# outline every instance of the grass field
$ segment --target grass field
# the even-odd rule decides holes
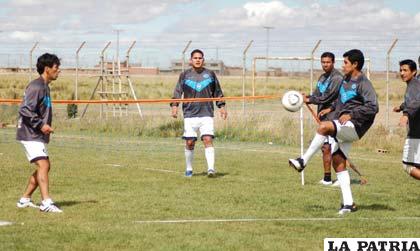
[[[341,196],[339,188],[326,187],[316,184],[322,175],[320,158],[316,157],[306,170],[306,186],[301,186],[299,174],[287,166],[287,159],[298,154],[299,148],[284,145],[220,140],[216,141],[216,166],[220,175],[212,180],[201,174],[205,169],[204,151],[201,145],[197,146],[194,164],[196,175],[190,179],[183,178],[184,162],[182,141],[178,138],[120,137],[87,133],[57,132],[53,137],[49,149],[52,162],[51,181],[51,195],[64,210],[64,214],[43,214],[34,209],[17,209],[15,205],[33,169],[26,161],[22,148],[14,139],[14,129],[0,129],[1,191],[0,221],[11,221],[13,225],[0,227],[0,250],[211,250],[322,250],[323,239],[329,237],[418,237],[420,233],[420,202],[419,183],[406,175],[402,170],[400,162],[400,151],[381,154],[362,148],[353,147],[355,161],[367,175],[369,183],[363,186],[356,184],[358,179],[353,173],[353,193],[360,210],[353,214],[342,217],[336,216]],[[157,220],[192,220],[184,223],[158,223]],[[239,220],[231,222],[195,221],[195,220]],[[39,203],[39,192],[34,195],[34,200]]]

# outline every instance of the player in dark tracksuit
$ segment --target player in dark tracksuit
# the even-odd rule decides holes
[[[57,207],[49,196],[49,180],[48,173],[50,169],[50,163],[46,146],[49,143],[50,135],[54,131],[51,127],[52,123],[52,108],[49,84],[58,78],[60,61],[56,55],[46,53],[40,56],[37,61],[37,70],[41,77],[30,82],[25,91],[23,101],[19,109],[19,115],[16,139],[23,145],[28,161],[37,165],[37,169],[30,178],[26,189],[23,195],[17,204],[17,208],[34,207],[39,208],[30,200],[33,193],[39,186],[42,199],[39,209],[44,212],[59,213],[63,211]]]
[[[186,161],[186,166],[185,177],[192,177],[193,173],[192,165],[195,143],[197,139],[197,132],[199,129],[201,138],[205,146],[205,154],[207,162],[207,173],[209,177],[215,177],[215,169],[214,164],[215,160],[215,156],[213,144],[214,132],[214,107],[213,102],[190,102],[182,104],[184,119],[184,132],[183,137],[186,141],[185,153]],[[223,93],[218,80],[214,72],[203,67],[204,63],[204,53],[200,50],[192,50],[190,62],[193,67],[181,73],[173,94],[173,99],[186,98],[206,98],[223,97]],[[225,107],[225,102],[217,100],[216,104],[219,109],[222,118],[226,120],[227,114]],[[172,111],[172,116],[176,118],[178,111],[178,102],[171,103]]]
[[[420,81],[415,77],[417,67],[415,62],[408,59],[400,62],[400,74],[401,78],[407,85],[404,101],[399,107],[394,108],[394,112],[402,112],[403,114],[400,120],[400,126],[408,126],[408,132],[403,151],[403,169],[411,176],[416,179],[420,180]]]
[[[419,81],[420,79],[420,71],[419,71],[416,77]],[[418,62],[418,66],[420,70],[420,57],[419,55]]]
[[[367,131],[373,123],[378,110],[377,96],[372,84],[362,72],[362,68],[364,63],[364,54],[359,50],[355,49],[344,53],[343,72],[345,76],[341,84],[338,98],[330,108],[320,111],[320,117],[334,111],[334,121],[322,121],[317,130],[317,132],[306,152],[300,157],[296,159],[289,159],[289,165],[299,171],[303,170],[313,155],[319,150],[326,140],[327,136],[331,136],[335,138],[337,143],[332,146],[333,157],[333,166],[336,171],[342,194],[342,206],[338,213],[342,215],[347,213],[356,211],[356,207],[353,200],[350,183],[350,177],[346,167],[346,159],[349,158],[349,152],[352,142],[359,140]]]
[[[304,94],[304,102],[317,105],[317,114],[321,111],[331,107],[332,103],[337,99],[341,82],[342,82],[343,76],[339,71],[334,68],[335,58],[334,54],[330,52],[324,52],[321,56],[321,64],[324,71],[318,80],[316,88],[313,94],[305,97]],[[331,140],[326,140],[325,144],[321,148],[323,155],[324,176],[320,183],[325,185],[329,185],[333,184],[331,177]],[[332,113],[320,117],[320,120],[323,121],[331,119]]]

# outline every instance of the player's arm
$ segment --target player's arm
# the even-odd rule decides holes
[[[172,99],[178,99],[182,98],[183,92],[182,85],[184,78],[184,73],[181,73],[179,77],[178,81],[175,87],[173,94]],[[177,114],[178,110],[179,102],[172,102],[170,103],[171,109],[171,116],[175,118],[177,118]]]
[[[217,78],[217,77],[213,72],[213,76],[215,84],[215,88],[213,93],[213,97],[224,97],[223,92],[221,88],[220,83]],[[225,119],[227,118],[227,114],[226,107],[225,109],[226,104],[224,100],[219,100],[221,101],[216,101],[216,105],[219,109],[220,114],[223,119]]]
[[[42,118],[37,112],[38,103],[39,104],[41,103],[44,96],[41,89],[40,88],[36,86],[31,85],[25,90],[25,94],[24,98],[23,103],[19,110],[19,113],[22,118],[22,122],[28,125],[34,129],[39,130],[44,126],[42,119]]]

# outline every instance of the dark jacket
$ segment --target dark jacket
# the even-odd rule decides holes
[[[402,103],[400,107],[404,115],[408,116],[409,128],[407,138],[413,138],[420,139],[420,80],[413,78],[408,84],[404,98],[404,102]]]
[[[335,111],[335,119],[337,119],[344,114],[349,114],[351,117],[351,121],[355,126],[356,131],[360,139],[364,135],[374,122],[375,117],[379,110],[377,95],[371,83],[364,74],[362,74],[354,79],[346,76],[343,80],[339,92],[339,97],[333,104],[331,108]]]
[[[316,89],[313,94],[309,96],[309,100],[311,104],[315,104],[318,105],[318,114],[322,110],[326,109],[331,107],[332,103],[338,98],[340,85],[343,79],[343,76],[338,70],[334,69],[329,73],[325,73],[321,75],[317,83]],[[332,118],[334,113],[330,113],[325,116],[321,117],[321,121],[327,120]]]
[[[223,97],[223,93],[218,80],[214,72],[204,68],[201,72],[197,72],[192,68],[181,73],[177,84],[173,93],[173,98],[177,99],[182,98],[206,98]],[[182,107],[185,118],[198,117],[214,117],[214,107],[213,102],[191,102],[189,103],[183,103]],[[216,104],[219,108],[225,106],[225,102],[217,101]],[[178,106],[178,102],[172,102],[170,106]]]
[[[40,77],[30,82],[26,88],[22,102],[19,108],[19,114],[16,139],[24,141],[37,141],[45,143],[49,143],[49,135],[44,135],[41,131],[42,126],[46,124],[51,126],[52,120],[52,107],[51,103],[50,90],[48,86],[44,81],[42,77]]]

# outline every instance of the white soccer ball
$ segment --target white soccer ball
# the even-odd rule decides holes
[[[283,107],[288,111],[292,112],[296,112],[297,111],[302,107],[303,103],[303,97],[301,93],[291,90],[293,91],[288,91],[283,95],[282,102]]]

